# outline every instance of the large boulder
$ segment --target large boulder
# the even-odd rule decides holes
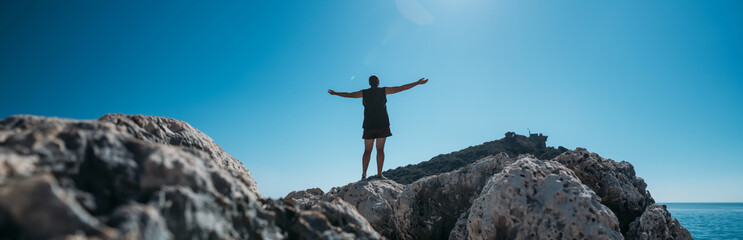
[[[687,229],[680,225],[677,219],[672,218],[665,205],[651,204],[638,219],[630,224],[629,229],[626,235],[628,239],[650,240],[655,239],[666,239],[689,240],[693,239],[691,235]]]
[[[322,189],[318,188],[312,188],[310,189],[293,191],[288,194],[283,198],[287,200],[291,200],[292,205],[299,209],[310,209],[314,205],[320,201],[326,196]]]
[[[647,185],[642,178],[636,176],[634,168],[630,163],[624,161],[618,162],[608,159],[600,157],[598,154],[589,152],[583,148],[578,148],[573,151],[567,151],[556,157],[552,160],[562,164],[573,171],[581,181],[584,184],[591,188],[601,199],[601,203],[611,209],[618,218],[622,232],[625,233],[629,228],[629,224],[642,214],[647,207],[655,203],[649,192],[646,189]]]
[[[395,205],[395,218],[397,219],[400,239],[447,239],[461,213],[467,210],[478,196],[490,177],[499,172],[511,161],[507,154],[503,153],[494,156],[486,157],[457,170],[432,176],[422,178],[405,187]]]
[[[317,239],[352,239],[373,240],[384,239],[371,226],[365,218],[359,214],[353,206],[338,198],[328,201],[322,201],[315,204],[304,210],[295,208],[292,201],[287,199],[281,200],[266,200],[268,209],[275,214],[274,217],[281,228],[287,230],[286,239],[300,239],[304,240]]]
[[[468,212],[462,215],[454,230],[449,235],[450,239],[622,239],[618,222],[611,210],[601,204],[595,193],[581,182],[573,172],[559,163],[552,161],[542,161],[526,156],[509,165],[501,172],[490,178],[479,196],[474,202]]]
[[[373,227],[377,232],[385,236],[396,236],[399,231],[397,221],[394,217],[394,211],[393,206],[402,191],[403,186],[393,181],[389,180],[376,179],[376,180],[369,179],[369,180],[354,182],[341,187],[335,187],[325,194],[321,189],[315,188],[290,192],[284,199],[291,201],[297,209],[310,209],[319,204],[337,199],[341,199],[355,208]]]
[[[339,198],[347,202],[356,208],[360,214],[366,218],[378,233],[387,236],[394,236],[398,231],[398,225],[397,221],[394,217],[395,210],[393,208],[395,202],[399,197],[402,191],[403,186],[391,180],[371,180],[355,182],[342,187],[337,187],[330,190],[323,198],[326,202],[330,199]]]
[[[284,206],[283,202],[266,200],[257,191],[257,186],[249,171],[237,160],[225,152],[207,136],[184,122],[167,118],[113,114],[97,120],[86,121],[30,116],[14,116],[0,121],[0,239],[41,239],[75,237],[111,239],[283,239],[302,236],[306,239],[319,238],[346,239],[376,239],[380,238],[350,205],[339,200],[321,204],[314,209],[296,209]]]
[[[511,161],[507,154],[502,153],[496,156],[489,156],[474,163],[453,171],[420,179],[409,185],[402,185],[390,180],[369,180],[356,182],[332,189],[327,193],[321,196],[322,191],[318,189],[311,189],[289,193],[285,198],[295,202],[297,208],[308,208],[315,204],[335,198],[340,198],[356,207],[360,214],[367,219],[377,232],[390,239],[446,239],[461,213],[467,210],[478,195],[489,178],[498,172]]]
[[[97,120],[100,122],[109,122],[115,124],[118,130],[138,139],[151,142],[177,146],[191,147],[206,152],[213,159],[220,161],[222,167],[235,177],[246,183],[250,191],[257,193],[257,185],[250,172],[241,162],[226,152],[207,135],[193,127],[186,122],[170,118],[164,117],[137,115],[113,114],[107,114]]]

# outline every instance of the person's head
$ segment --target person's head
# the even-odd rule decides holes
[[[371,75],[369,78],[369,83],[371,87],[378,87],[379,85],[379,80],[377,76],[375,75]]]

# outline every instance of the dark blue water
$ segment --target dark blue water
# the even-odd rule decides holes
[[[743,203],[659,203],[667,206],[667,208],[673,218],[677,218],[682,225],[689,230],[693,238],[698,240],[713,239],[743,239]]]

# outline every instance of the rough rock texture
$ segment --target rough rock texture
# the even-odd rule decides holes
[[[488,156],[492,156],[502,153],[508,154],[510,158],[515,158],[522,154],[531,154],[539,159],[546,160],[551,159],[568,150],[562,147],[555,148],[546,146],[547,136],[540,134],[531,134],[528,136],[519,135],[512,132],[507,132],[503,138],[498,140],[488,142],[446,154],[436,156],[429,160],[417,164],[413,164],[388,170],[382,173],[388,178],[402,184],[409,184],[423,177],[435,175],[455,170],[461,167],[468,165]]]
[[[330,190],[322,199],[326,201],[329,199],[340,198],[352,205],[357,209],[359,213],[367,219],[377,232],[385,236],[392,236],[398,231],[397,226],[397,221],[394,217],[393,205],[397,198],[399,198],[403,186],[391,180],[369,180],[352,183],[342,187],[337,187]]]
[[[628,239],[639,239],[643,240],[660,239],[677,239],[682,240],[689,239],[693,239],[688,230],[681,226],[677,219],[673,219],[667,210],[665,205],[661,205],[651,204],[638,219],[630,224],[628,233],[626,235]]]
[[[221,161],[222,166],[227,170],[235,177],[246,183],[251,192],[257,193],[257,185],[251,174],[245,166],[238,160],[226,152],[208,136],[202,132],[192,127],[188,123],[170,118],[138,115],[111,114],[107,114],[97,120],[101,122],[109,122],[114,123],[119,130],[127,133],[135,138],[151,142],[196,148],[205,152],[213,159]]]
[[[649,192],[646,189],[646,184],[643,179],[635,175],[634,167],[629,163],[624,161],[618,162],[600,157],[598,154],[589,152],[583,148],[578,148],[574,151],[568,151],[554,158],[553,161],[559,162],[571,170],[577,175],[581,182],[591,188],[601,199],[601,203],[611,209],[619,219],[621,229],[624,234],[627,231],[631,222],[632,222],[644,212],[647,207],[655,203]]]
[[[98,120],[86,121],[30,116],[14,116],[0,121],[0,239],[42,239],[71,237],[113,239],[283,239],[287,238],[376,239],[381,238],[362,217],[349,205],[339,200],[322,203],[306,211],[284,206],[281,202],[265,200],[257,192],[256,184],[249,171],[238,161],[225,152],[208,137],[184,122],[167,118],[110,114]]]
[[[401,185],[389,180],[371,180],[355,182],[339,188],[334,188],[321,197],[317,196],[317,190],[298,191],[290,193],[286,198],[296,202],[299,208],[338,197],[356,207],[361,215],[367,218],[376,231],[390,239],[446,239],[461,213],[467,210],[490,177],[501,170],[510,160],[507,154],[503,153],[498,155],[484,158],[474,163],[454,171],[424,178],[409,185]]]
[[[311,188],[311,189],[295,191],[290,192],[284,199],[291,200],[293,203],[293,205],[300,209],[309,209],[319,201],[323,198],[325,193],[319,188]]]
[[[400,239],[446,239],[461,213],[467,210],[478,196],[488,179],[493,175],[501,171],[511,160],[504,152],[495,156],[486,157],[474,163],[454,171],[423,178],[405,187],[394,207],[395,211],[395,217],[398,221],[399,235]]]
[[[289,230],[287,239],[383,239],[371,226],[365,218],[359,214],[353,206],[343,200],[336,198],[329,201],[318,202],[306,210],[300,210],[293,207],[290,200],[283,201],[277,200],[267,200],[272,204],[267,204],[268,209],[275,213],[275,217],[281,228]]]
[[[382,239],[382,234],[391,239],[470,239],[551,237],[617,238],[620,227],[628,239],[690,238],[689,233],[662,207],[655,205],[641,178],[636,177],[631,164],[604,159],[583,149],[573,151],[545,147],[546,136],[536,135],[526,137],[509,133],[495,144],[485,144],[453,153],[449,158],[441,157],[420,166],[432,167],[427,176],[404,186],[390,180],[371,180],[352,183],[325,193],[318,188],[292,192],[283,200],[264,199],[257,191],[257,184],[246,167],[216,144],[207,136],[184,122],[168,118],[133,115],[109,114],[97,120],[84,121],[30,116],[14,116],[0,121],[0,239],[57,239],[61,238],[128,239]],[[508,154],[530,153],[537,154],[512,164]],[[474,161],[474,157],[499,151],[506,152]],[[533,157],[557,156],[554,162],[537,160]]]
[[[450,172],[425,177],[407,185],[400,185],[390,181],[369,181],[355,182],[340,188],[335,188],[323,195],[320,189],[312,189],[290,193],[286,198],[295,201],[300,208],[306,208],[335,197],[340,197],[356,207],[378,232],[390,239],[493,239],[530,238],[551,239],[555,238],[602,239],[619,239],[630,227],[621,228],[621,219],[632,222],[645,212],[643,207],[654,202],[647,190],[644,181],[635,175],[632,164],[602,158],[581,148],[556,156],[554,161],[537,160],[531,155],[523,155],[520,163],[513,163],[507,170],[502,169],[512,162],[505,153],[484,158],[474,163]],[[653,236],[651,227],[637,228],[632,235],[623,235],[629,239],[636,239],[643,234]],[[675,236],[686,236],[689,232],[679,227]],[[677,229],[671,223],[667,229]],[[493,235],[493,231],[507,233]],[[496,205],[499,212],[493,214]],[[474,204],[476,198],[481,202]]]
[[[463,214],[456,228],[450,234],[450,239],[622,239],[617,220],[613,213],[606,207],[600,204],[599,199],[592,190],[582,184],[573,172],[556,162],[539,160],[528,157],[517,160],[490,179],[479,197],[475,200],[467,214]]]

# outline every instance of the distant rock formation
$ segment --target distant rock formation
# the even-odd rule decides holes
[[[511,132],[507,132],[504,138],[474,146],[450,153],[438,155],[427,161],[415,164],[388,170],[382,173],[388,178],[402,184],[409,184],[423,177],[445,173],[472,163],[485,157],[496,155],[500,153],[505,153],[511,158],[515,158],[521,154],[531,154],[537,158],[543,160],[549,160],[569,150],[563,147],[554,148],[546,146],[547,136],[540,134],[531,134],[528,137]]]
[[[550,160],[539,160],[530,154],[520,155],[518,161],[514,161],[505,153],[483,158],[467,166],[448,172],[422,178],[406,185],[400,185],[388,180],[371,180],[351,183],[340,188],[334,188],[325,195],[315,192],[310,198],[301,191],[291,193],[285,198],[311,205],[328,198],[339,197],[356,206],[377,232],[390,239],[613,239],[691,239],[690,233],[673,219],[665,208],[656,206],[642,178],[637,177],[631,164],[603,158],[582,148],[571,151],[567,150]],[[505,142],[528,138],[508,133]]]
[[[340,199],[331,199],[304,209],[294,209],[294,203],[265,199],[257,191],[257,185],[247,168],[217,145],[207,136],[184,122],[168,118],[136,115],[111,114],[94,121],[86,121],[30,116],[14,116],[0,121],[0,239],[42,239],[65,238],[134,239],[382,239],[352,206]]]
[[[581,148],[571,151],[546,147],[546,136],[534,134],[528,137],[507,133],[503,139],[434,158],[430,161],[388,172],[409,183],[386,180],[371,180],[356,182],[324,192],[317,188],[292,192],[282,199],[266,199],[257,192],[257,184],[246,167],[216,144],[207,136],[184,122],[168,118],[136,115],[108,114],[97,120],[86,121],[30,116],[14,116],[0,121],[0,239],[52,239],[69,238],[92,239],[472,239],[544,239],[567,238],[592,239],[691,239],[690,233],[677,222],[663,206],[655,204],[642,179],[636,176],[631,164],[602,158]],[[412,169],[427,169],[410,178],[399,176]]]

